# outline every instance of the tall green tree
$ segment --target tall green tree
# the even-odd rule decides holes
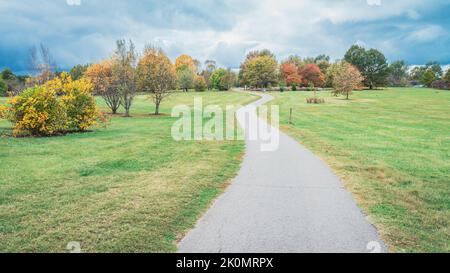
[[[375,49],[366,50],[366,49],[358,45],[354,45],[346,52],[344,59],[349,63],[355,66],[362,74],[365,79],[363,83],[371,89],[381,86],[383,86],[387,84],[389,73],[389,69],[386,57],[379,51]]]
[[[6,81],[11,80],[15,80],[16,78],[15,74],[13,73],[11,69],[7,68],[5,68],[0,74],[0,78],[1,78]]]
[[[274,84],[278,82],[278,64],[274,53],[269,50],[265,49],[263,50],[252,51],[248,53],[244,62],[242,63],[240,68],[241,70],[238,78],[241,85],[257,87],[266,87],[270,84]]]
[[[0,79],[4,79],[3,80],[6,85],[6,88],[5,95],[7,90],[8,91],[13,95],[17,95],[25,89],[26,81],[27,83],[28,76],[16,75],[15,75],[11,69],[7,68],[6,68],[1,72],[0,73]]]
[[[408,67],[405,62],[406,61],[400,60],[396,61],[389,65],[389,85],[392,86],[397,86],[397,87],[401,86],[405,86],[407,85],[408,73]]]
[[[443,71],[441,66],[439,62],[434,61],[430,61],[425,65],[425,69],[427,70],[431,70],[435,75],[436,80],[437,80],[441,79],[443,75]]]
[[[225,91],[229,90],[232,86],[233,78],[233,74],[232,76],[231,71],[223,68],[219,68],[214,71],[211,76],[211,83],[214,89],[216,89],[220,91]]]
[[[428,69],[423,75],[421,81],[421,83],[428,87],[431,87],[432,83],[437,80],[435,72],[431,69]]]
[[[423,76],[426,71],[426,68],[423,66],[415,66],[411,71],[409,76],[410,80],[417,82],[420,82]]]
[[[278,81],[278,64],[274,54],[267,50],[251,52],[247,55],[246,61],[241,65],[241,80],[243,84],[252,86],[257,87],[265,88],[272,84],[276,84]]]

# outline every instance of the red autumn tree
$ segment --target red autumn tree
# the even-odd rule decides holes
[[[319,67],[315,64],[307,64],[302,68],[300,69],[299,73],[302,80],[303,85],[305,86],[309,86],[313,83],[315,87],[323,87],[325,83],[325,76],[321,71]]]
[[[281,65],[281,72],[284,80],[288,86],[299,85],[301,82],[301,78],[298,72],[298,70],[296,66],[294,64],[290,63],[286,63]]]

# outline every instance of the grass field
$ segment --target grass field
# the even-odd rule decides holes
[[[65,252],[67,244],[72,241],[80,242],[83,252],[175,252],[177,237],[193,226],[199,216],[222,190],[239,169],[244,142],[174,142],[169,133],[174,120],[169,116],[154,117],[148,114],[154,112],[153,103],[144,96],[139,96],[132,111],[133,118],[113,117],[108,128],[100,128],[88,133],[49,138],[28,138],[16,139],[0,136],[0,252]],[[170,114],[171,107],[177,104],[193,105],[194,96],[202,96],[205,104],[244,104],[257,99],[252,95],[230,92],[174,94],[162,106],[162,113]],[[8,133],[10,125],[6,120],[0,120],[0,134]]]
[[[327,91],[319,95],[326,98],[327,103],[323,105],[306,105],[306,98],[313,94],[305,92],[272,93],[276,98],[273,104],[280,104],[282,129],[300,141],[330,164],[345,183],[365,212],[369,215],[393,250],[400,252],[450,252],[450,92],[427,89],[388,89],[390,90],[357,92],[350,101],[332,97]],[[293,109],[292,125],[288,124],[290,108]]]

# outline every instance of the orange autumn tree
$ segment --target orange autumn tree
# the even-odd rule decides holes
[[[281,65],[281,73],[284,80],[287,86],[294,86],[292,87],[299,85],[302,81],[301,77],[298,72],[298,70],[295,64],[289,63],[285,63]]]
[[[94,89],[95,93],[101,95],[104,100],[106,104],[111,110],[112,114],[116,114],[120,106],[121,100],[121,95],[116,85],[116,81],[113,73],[114,61],[109,59],[96,64],[91,65],[85,72],[85,76],[88,80],[92,82]]]
[[[344,94],[348,100],[351,92],[360,86],[364,80],[364,78],[359,70],[354,66],[346,62],[341,62],[336,65],[335,71],[333,77],[333,86],[335,90],[335,94]]]
[[[323,87],[325,83],[325,76],[322,72],[320,68],[315,64],[307,64],[301,68],[299,72],[300,76],[301,76],[303,85],[305,86],[309,86],[313,85],[316,87]]]

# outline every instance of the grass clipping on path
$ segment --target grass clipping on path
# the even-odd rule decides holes
[[[196,221],[227,183],[238,172],[244,147],[244,141],[199,142],[193,141],[175,142],[170,135],[172,125],[175,120],[167,115],[156,117],[150,115],[154,110],[149,100],[142,96],[137,98],[131,118],[113,117],[110,126],[85,134],[76,134],[51,138],[28,138],[16,139],[0,136],[0,252],[67,252],[66,247],[69,242],[80,242],[82,252],[176,252],[176,239],[195,225]],[[204,93],[174,94],[163,105],[163,113],[170,113],[172,106],[180,104],[192,105],[194,96],[202,96],[205,104],[244,104],[256,99],[252,95],[230,92],[206,92]],[[10,125],[4,120],[0,120],[0,128],[6,130]],[[100,98],[98,103],[104,107]]]
[[[427,89],[414,89],[400,88],[381,91],[355,92],[350,101],[340,98],[334,98],[328,91],[320,94],[328,100],[326,105],[308,105],[304,99],[311,95],[306,92],[289,92],[282,94],[275,93],[276,99],[272,104],[280,105],[282,129],[305,145],[326,161],[344,181],[347,189],[352,192],[358,203],[376,225],[385,241],[391,246],[391,250],[399,252],[450,252],[450,92]],[[289,125],[289,108],[293,108],[293,125]]]

